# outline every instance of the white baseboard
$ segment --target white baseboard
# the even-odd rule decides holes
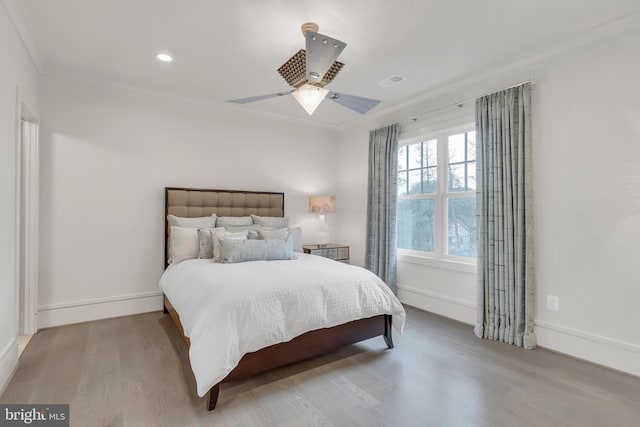
[[[44,328],[122,316],[156,311],[162,309],[163,301],[162,292],[158,291],[149,292],[90,300],[76,301],[60,304],[41,306],[38,311],[38,328]]]
[[[445,295],[433,292],[398,284],[397,287],[397,296],[401,302],[411,306],[456,320],[471,325],[475,325],[477,319],[476,310],[476,304]]]
[[[640,346],[552,323],[539,320],[534,320],[534,331],[538,346],[544,348],[601,365],[640,377]],[[397,285],[398,297],[402,303],[460,321],[460,322],[473,325],[476,321],[476,304],[433,292],[402,285]]]
[[[544,321],[534,320],[534,330],[538,346],[562,353],[634,375],[640,376],[640,346],[556,324]]]
[[[10,340],[0,353],[0,396],[3,393],[18,365],[18,345],[16,337],[12,337]]]

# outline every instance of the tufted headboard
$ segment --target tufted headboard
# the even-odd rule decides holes
[[[164,258],[166,264],[167,256],[167,246],[168,228],[167,215],[171,214],[182,217],[196,217],[209,216],[215,213],[219,216],[247,216],[251,214],[266,216],[284,217],[284,193],[278,192],[267,192],[245,191],[196,189],[165,187],[165,245]]]

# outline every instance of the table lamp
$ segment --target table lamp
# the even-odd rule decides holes
[[[318,234],[318,245],[321,247],[329,243],[329,234],[326,229],[325,222],[325,214],[330,213],[336,213],[336,205],[335,196],[309,196],[309,212],[319,214],[320,230]]]

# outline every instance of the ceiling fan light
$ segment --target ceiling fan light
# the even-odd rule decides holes
[[[330,90],[324,88],[315,86],[309,84],[305,84],[299,88],[292,93],[295,98],[308,114],[312,115],[313,113],[325,97]]]
[[[156,55],[156,57],[157,59],[163,62],[172,62],[173,60],[173,58],[169,55],[165,53],[160,53]]]

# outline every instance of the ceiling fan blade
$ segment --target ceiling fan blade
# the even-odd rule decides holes
[[[345,107],[357,112],[361,114],[365,114],[380,103],[382,101],[373,99],[367,98],[330,91],[325,98],[326,99],[333,101]]]
[[[306,77],[309,82],[316,83],[320,83],[324,75],[331,67],[346,46],[345,42],[311,31],[307,31],[305,35],[306,43]]]
[[[288,91],[287,91],[270,94],[251,97],[231,100],[227,101],[240,104],[244,104],[262,100],[276,97],[288,95],[294,91],[292,90]]]

